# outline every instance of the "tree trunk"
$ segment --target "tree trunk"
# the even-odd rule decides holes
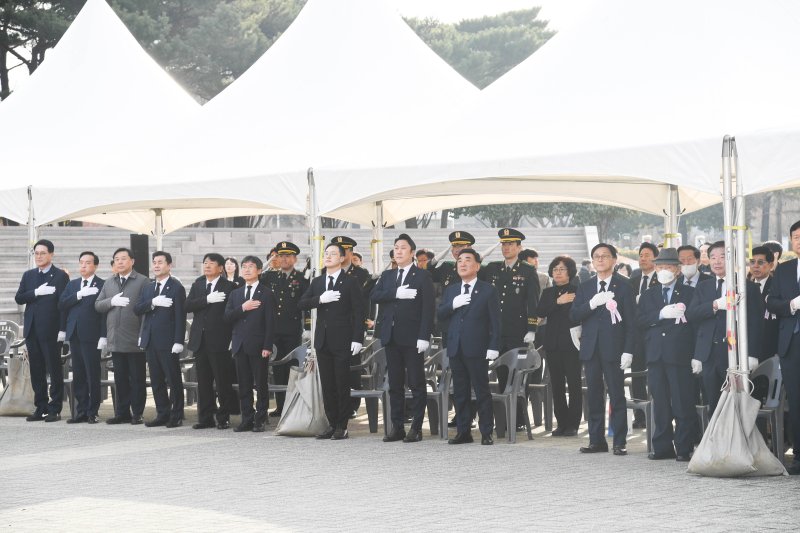
[[[762,201],[761,231],[761,241],[764,242],[769,240],[769,230],[770,212],[770,208],[772,193],[764,193]]]
[[[447,229],[449,220],[450,210],[446,209],[441,212],[441,216],[440,227],[442,229]]]

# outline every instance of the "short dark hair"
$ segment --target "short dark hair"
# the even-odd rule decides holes
[[[532,249],[524,249],[519,253],[518,257],[520,260],[525,261],[530,258],[538,258],[538,253],[536,250]]]
[[[357,252],[353,252],[353,256],[359,257],[358,258],[363,260],[363,258],[362,254]]]
[[[207,260],[217,263],[219,267],[224,267],[226,261],[222,255],[214,252],[204,254],[203,261],[204,262]]]
[[[172,256],[168,252],[162,251],[155,251],[152,255],[151,259],[153,260],[157,257],[164,257],[167,264],[171,264],[172,262]]]
[[[773,253],[775,258],[778,259],[782,256],[783,252],[783,247],[779,242],[772,240],[768,240],[770,241],[766,241],[761,245],[770,249]]]
[[[790,237],[792,233],[797,230],[800,229],[800,220],[799,220],[792,224],[789,231],[789,235]]]
[[[763,245],[761,246],[755,247],[752,249],[751,256],[760,255],[764,255],[767,262],[771,263],[774,261],[775,257],[773,253],[769,247]]]
[[[562,255],[554,258],[551,262],[548,268],[548,274],[551,278],[553,275],[553,269],[560,264],[565,264],[563,265],[567,268],[569,280],[573,278],[577,275],[577,266],[575,260],[568,256]]]
[[[259,257],[252,255],[247,255],[242,259],[241,264],[243,265],[246,263],[253,263],[259,271],[263,269],[263,263]]]
[[[677,253],[679,254],[683,251],[688,251],[686,250],[692,251],[693,254],[695,258],[699,260],[700,258],[700,250],[694,246],[690,245],[686,244],[688,245],[683,245],[677,248]]]
[[[659,250],[657,246],[649,242],[642,242],[639,247],[639,253],[640,253],[645,249],[649,249],[654,255],[654,257],[658,257],[659,254]]]
[[[582,266],[588,266],[592,263],[590,259],[585,259],[581,261]]]
[[[423,249],[416,250],[415,257],[419,257],[423,255],[426,255],[427,257],[427,251]]]
[[[403,233],[398,236],[398,237],[394,239],[394,241],[395,245],[398,241],[403,240],[407,242],[410,247],[412,251],[416,250],[416,245],[412,238],[407,234]]]
[[[42,245],[46,247],[48,251],[48,253],[53,253],[55,248],[53,242],[49,240],[45,239],[39,239],[34,245],[33,247],[34,251],[37,246]]]
[[[94,252],[90,251],[82,251],[79,256],[79,261],[84,255],[89,255],[93,256],[93,261],[94,265],[99,265],[99,258]]]
[[[110,264],[113,268],[114,264],[114,259],[111,259],[110,262]]]
[[[457,255],[457,259],[461,257],[461,255],[468,254],[473,256],[477,263],[481,264],[481,257],[479,253],[475,250],[471,248],[465,248],[461,250],[460,250]]]
[[[601,242],[595,245],[591,250],[590,255],[593,257],[596,250],[603,247],[609,250],[611,255],[615,260],[617,257],[617,249],[613,245],[606,243]]]
[[[707,250],[707,255],[710,257],[711,252],[716,248],[720,248],[725,249],[725,242],[722,240],[715,242],[711,244]]]
[[[425,253],[430,261],[433,261],[434,257],[435,259],[435,254],[431,251],[427,250]]]
[[[326,250],[331,247],[333,247],[337,248],[341,256],[344,257],[346,254],[344,247],[337,243],[330,243],[325,246],[325,250]],[[390,256],[392,255],[394,254],[390,254]]]
[[[133,253],[129,248],[125,247],[120,247],[113,252],[112,258],[115,258],[118,253],[123,252],[127,253],[127,254],[130,258],[135,260],[134,254]]]

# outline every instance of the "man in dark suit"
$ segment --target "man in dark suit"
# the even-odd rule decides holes
[[[776,314],[779,318],[778,352],[783,380],[783,384],[787,394],[789,413],[789,429],[794,455],[793,463],[786,469],[790,475],[800,475],[800,313],[797,312],[800,307],[800,286],[798,282],[800,275],[800,264],[796,258],[778,265],[774,275],[767,300],[767,307],[769,311]],[[800,220],[791,225],[789,236],[792,251],[800,257]]]
[[[449,237],[450,247],[441,252],[434,260],[436,266],[429,266],[428,270],[431,271],[433,282],[440,285],[438,301],[441,301],[441,295],[451,284],[460,282],[455,262],[461,250],[471,247],[475,244],[475,237],[467,231],[455,231],[450,233]],[[443,345],[447,347],[447,321],[442,319],[437,318],[437,326],[442,336]],[[454,261],[444,261],[443,259],[448,252],[452,255]]]
[[[654,261],[659,255],[659,248],[649,242],[641,242],[639,249],[639,268],[635,270],[631,276],[630,281],[637,303],[642,294],[649,288],[657,286],[658,282],[656,278],[655,265]],[[644,350],[644,331],[637,331],[632,363],[631,368],[633,372],[640,372],[646,370],[646,360]],[[645,400],[647,397],[646,378],[631,378],[632,394],[633,398]],[[635,409],[632,427],[636,429],[642,429],[646,427],[644,414],[643,410]]]
[[[325,273],[313,279],[298,305],[301,310],[318,309],[314,341],[317,363],[319,367],[325,412],[331,426],[316,438],[339,440],[348,438],[347,424],[351,414],[350,391],[350,358],[361,351],[364,334],[364,303],[360,285],[355,277],[347,275],[342,268],[346,252],[337,242],[326,245],[324,253]]]
[[[156,418],[144,424],[148,427],[165,426],[169,428],[181,427],[184,417],[184,391],[179,358],[184,347],[186,323],[185,301],[186,297],[185,289],[179,281],[170,275],[172,257],[168,252],[157,251],[152,254],[152,266],[155,280],[144,287],[140,298],[134,309],[136,314],[144,317],[140,337],[140,347],[145,350],[150,374],[151,385],[157,413]]]
[[[647,363],[647,378],[653,405],[652,451],[647,458],[656,460],[674,458],[681,462],[690,460],[697,423],[693,395],[693,377],[691,371],[691,355],[694,348],[694,335],[692,325],[687,322],[684,315],[695,289],[677,282],[680,266],[677,249],[665,248],[654,261],[659,285],[646,290],[641,296],[639,302],[638,325],[644,330],[645,352]],[[673,435],[673,418],[675,422],[675,430]]]
[[[59,307],[62,313],[66,315],[66,338],[69,342],[72,355],[73,385],[76,404],[74,417],[69,419],[66,423],[77,423],[86,422],[94,424],[99,421],[98,412],[101,401],[100,393],[101,369],[100,356],[105,343],[106,332],[105,317],[97,312],[94,305],[104,281],[95,275],[99,260],[98,256],[89,250],[79,255],[79,266],[80,278],[69,281],[59,301]]]
[[[277,310],[275,344],[278,359],[283,358],[302,343],[303,315],[297,306],[300,298],[305,292],[309,283],[302,273],[294,268],[300,249],[296,244],[284,240],[276,246],[279,267],[279,271],[272,271],[262,274],[261,281],[270,287],[277,301]],[[273,367],[274,380],[276,384],[287,385],[289,375],[289,365],[278,365]],[[285,392],[277,392],[275,396],[276,402],[276,409],[268,416],[275,417],[281,417],[285,399]]]
[[[30,365],[31,384],[34,392],[35,411],[25,420],[53,422],[59,420],[63,402],[63,373],[58,343],[65,341],[64,321],[58,307],[59,300],[69,280],[65,272],[52,264],[54,245],[50,240],[42,239],[35,243],[33,250],[36,268],[26,271],[23,275],[15,299],[17,304],[26,306],[24,314],[24,334]],[[47,375],[50,375],[50,398],[48,402]]]
[[[595,275],[590,269],[592,263],[591,260],[585,259],[581,262],[581,266],[578,272],[578,278],[580,283],[588,281]]]
[[[372,302],[379,305],[379,321],[382,346],[386,346],[392,430],[383,440],[387,442],[399,441],[414,442],[422,440],[422,427],[427,397],[424,367],[425,352],[429,348],[433,324],[435,306],[433,283],[429,272],[413,265],[415,242],[406,234],[402,234],[394,240],[394,257],[398,265],[398,270],[384,271],[372,292]],[[413,396],[406,413],[405,392],[406,379]],[[409,434],[405,433],[404,424],[405,413],[412,418]]]
[[[241,422],[233,431],[238,432],[246,431],[263,432],[267,423],[267,412],[269,400],[268,379],[268,360],[274,348],[275,324],[277,307],[274,296],[269,288],[259,281],[263,265],[260,259],[254,256],[247,256],[242,260],[241,274],[246,284],[234,290],[229,297],[225,312],[225,320],[232,324],[232,351],[235,359],[238,378]],[[253,407],[253,391],[254,383],[258,399]]]
[[[692,364],[693,372],[701,374],[704,398],[711,411],[715,411],[720,395],[720,389],[726,378],[728,366],[728,353],[726,317],[726,290],[725,242],[717,241],[709,246],[708,251],[711,270],[715,277],[699,283],[686,313],[686,318],[694,325],[696,332],[696,340]],[[760,329],[760,321],[763,314],[758,286],[747,280],[747,329],[750,355],[756,358],[761,346]]]
[[[581,323],[582,329],[579,356],[584,364],[587,388],[589,419],[589,446],[580,448],[581,453],[608,452],[608,445],[605,439],[605,396],[604,381],[608,392],[611,407],[610,424],[614,431],[613,450],[614,455],[626,455],[627,415],[623,371],[630,368],[635,341],[636,325],[635,299],[629,280],[612,272],[617,256],[616,248],[611,244],[599,243],[590,251],[597,277],[579,285],[570,313],[571,321]]]
[[[493,445],[492,432],[494,426],[491,395],[488,378],[488,361],[498,358],[501,341],[501,308],[497,289],[492,284],[478,279],[481,260],[479,254],[470,247],[459,251],[457,268],[462,283],[450,284],[445,291],[437,311],[440,319],[449,321],[448,336],[448,355],[453,377],[453,387],[457,426],[456,438],[448,440],[449,444],[473,443],[470,429],[472,417],[471,390],[475,392],[480,431],[482,435],[481,445]]]
[[[774,268],[774,253],[764,245],[752,248],[750,263],[750,274],[752,282],[757,285],[760,293],[760,302],[761,332],[760,337],[762,342],[758,354],[758,362],[761,362],[777,354],[777,347],[779,332],[777,315],[768,311],[766,307],[766,300],[772,284],[772,272]],[[751,363],[751,370],[755,368]]]
[[[712,278],[712,276],[699,270],[700,255],[700,250],[692,245],[684,245],[677,248],[679,258],[681,265],[681,272],[678,278],[678,283],[688,285],[693,287],[697,287],[698,283]]]
[[[217,428],[221,430],[230,428],[230,415],[239,412],[236,395],[232,385],[233,381],[231,354],[229,350],[231,339],[231,325],[224,319],[226,300],[235,287],[234,283],[225,279],[224,272],[225,258],[217,253],[209,253],[204,256],[203,265],[204,275],[195,280],[186,299],[185,309],[187,313],[194,313],[189,338],[188,347],[194,354],[197,373],[198,393],[197,411],[199,421],[193,425],[193,429]],[[219,409],[216,408],[215,387],[216,395],[219,399]],[[216,423],[213,421],[216,410]]]

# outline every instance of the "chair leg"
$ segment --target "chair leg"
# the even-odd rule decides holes
[[[429,421],[429,427],[431,435],[438,435],[439,431],[439,408],[438,401],[433,399],[427,399],[427,409]]]
[[[368,418],[369,429],[370,433],[377,433],[378,429],[378,422],[377,418],[378,410],[378,398],[366,398],[365,400]],[[388,420],[384,419],[384,426],[387,426],[387,421]]]
[[[448,395],[444,392],[441,399],[439,403],[440,413],[439,411],[440,435],[441,439],[447,440],[449,436],[448,433],[449,428],[448,427],[449,399]]]
[[[652,450],[652,426],[653,406],[652,401],[647,402],[646,407],[644,410],[645,416],[645,420],[647,439],[647,450],[649,454]]]
[[[508,421],[507,432],[508,430],[508,443],[516,443],[516,398],[508,398],[506,405],[506,417]]]
[[[545,430],[549,432],[553,430],[553,402],[552,385],[549,383],[547,383],[545,395],[544,399],[545,401],[545,419],[544,417]]]
[[[506,431],[508,428],[507,419],[507,409],[503,400],[493,400],[493,409],[495,421],[495,431],[498,439],[504,438],[506,435]],[[498,409],[494,407],[499,403],[503,403],[503,409]]]

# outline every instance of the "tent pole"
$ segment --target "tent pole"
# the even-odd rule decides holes
[[[313,168],[309,168],[307,172],[308,188],[308,221],[310,233],[311,257],[311,273],[313,279],[322,268],[322,248],[324,239],[321,234],[321,220],[318,214],[318,208]],[[311,318],[310,337],[314,339],[317,315],[316,309],[311,311]],[[315,356],[313,339],[311,343],[311,354]]]
[[[156,250],[160,251],[163,250],[163,239],[164,235],[163,224],[163,210],[159,208],[154,209],[155,217],[154,234],[156,241]]]
[[[665,212],[665,221],[664,248],[671,247],[679,247],[678,223],[679,205],[678,187],[675,185],[669,185],[668,196],[668,211]]]
[[[27,223],[28,227],[28,264],[29,268],[34,268],[35,264],[33,252],[33,247],[38,238],[38,228],[36,228],[32,195],[32,186],[28,186],[27,190],[28,196],[28,219]]]
[[[723,218],[726,273],[725,277],[726,287],[726,336],[728,340],[728,369],[737,369],[736,322],[736,291],[734,274],[736,265],[735,260],[735,250],[733,240],[733,205],[731,165],[731,136],[725,135],[723,142],[722,165],[723,197]]]
[[[373,223],[372,256],[373,274],[379,275],[383,269],[383,239],[384,227],[383,208],[382,201],[375,202],[375,219]]]
[[[747,327],[747,307],[746,272],[747,250],[745,242],[746,235],[745,208],[745,201],[742,180],[738,173],[738,154],[734,137],[730,140],[731,152],[732,177],[736,182],[736,195],[734,201],[735,226],[736,234],[736,288],[739,296],[736,308],[736,318],[738,325],[738,338],[737,351],[739,358],[739,369],[745,372],[749,372],[749,343]]]

